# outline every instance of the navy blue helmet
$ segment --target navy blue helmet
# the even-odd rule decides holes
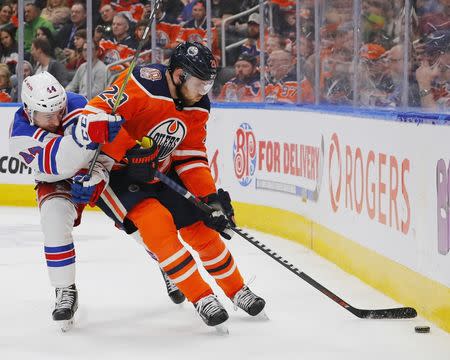
[[[186,42],[178,45],[174,50],[170,58],[168,68],[171,74],[177,68],[181,68],[187,73],[195,77],[205,81],[214,80],[217,75],[217,63],[210,49],[198,42]]]

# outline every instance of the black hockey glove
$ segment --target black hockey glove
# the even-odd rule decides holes
[[[155,176],[155,173],[158,167],[159,155],[159,150],[155,142],[152,140],[152,146],[148,148],[144,148],[138,147],[131,149],[127,152],[126,156],[128,160],[127,173],[131,178],[139,182],[148,182],[153,180]]]
[[[235,226],[233,215],[235,214],[231,206],[231,202],[226,200],[229,199],[229,194],[222,190],[222,196],[225,200],[226,208],[228,209],[228,213],[232,215],[232,219],[227,218],[227,210],[222,206],[221,201],[220,195],[214,193],[207,196],[202,199],[205,203],[209,205],[214,211],[210,214],[204,216],[203,221],[205,225],[215,230],[221,234],[221,236],[228,240],[230,240],[234,233],[229,226]],[[227,193],[225,196],[223,193]]]
[[[219,188],[217,193],[219,201],[226,216],[233,227],[236,226],[234,215],[234,210],[231,203],[231,199],[229,193],[221,188]]]

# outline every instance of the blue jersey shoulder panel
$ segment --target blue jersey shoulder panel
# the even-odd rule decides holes
[[[11,131],[11,137],[20,136],[29,136],[29,137],[33,136],[39,128],[33,125],[31,125],[24,111],[22,106],[15,113]]]
[[[153,95],[157,96],[161,96],[169,98],[172,98],[169,89],[165,75],[167,68],[165,65],[157,64],[152,64],[148,65],[143,65],[137,66],[133,71],[133,76],[147,91]]]
[[[70,92],[67,92],[67,113],[73,112],[72,111],[80,108],[84,108],[87,103],[87,99],[83,96],[82,95]]]

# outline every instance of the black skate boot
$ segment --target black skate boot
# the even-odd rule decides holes
[[[265,300],[259,297],[252,292],[248,287],[249,286],[244,285],[241,290],[236,293],[232,300],[235,306],[238,307],[248,313],[249,315],[254,316],[258,315],[265,307]]]
[[[229,317],[227,312],[215,295],[209,295],[204,297],[194,304],[197,311],[205,323],[209,326],[216,326],[221,324],[226,321]]]
[[[62,332],[68,331],[72,327],[73,323],[73,318],[77,310],[78,306],[78,295],[77,290],[75,284],[73,284],[68,287],[62,288],[55,288],[56,295],[55,308],[52,314],[53,320],[57,321],[61,327]]]
[[[179,304],[183,303],[185,299],[185,295],[182,293],[165,272],[164,270],[160,269],[163,276],[168,294],[170,298],[175,304]]]

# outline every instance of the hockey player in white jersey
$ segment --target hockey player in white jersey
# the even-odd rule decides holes
[[[120,129],[122,117],[106,114],[92,115],[81,119],[85,126],[76,126],[79,118],[87,101],[83,96],[65,91],[59,82],[49,73],[44,72],[24,79],[21,96],[24,104],[16,113],[10,131],[10,153],[21,159],[34,170],[36,183],[37,197],[41,218],[41,227],[44,234],[44,250],[51,284],[56,290],[56,299],[55,308],[52,315],[54,320],[59,322],[64,332],[73,325],[73,318],[78,306],[78,296],[75,284],[75,249],[72,237],[73,227],[79,224],[84,206],[73,201],[71,190],[72,177],[88,167],[98,143],[110,142]],[[108,173],[114,162],[106,155],[100,155],[94,167],[92,177],[81,184],[81,193],[85,187],[89,194],[95,189],[88,202],[94,203],[108,182],[109,177]],[[184,302],[184,296],[163,272],[164,279],[170,298],[176,303]],[[83,136],[88,139],[89,146],[82,145],[79,140]],[[87,129],[86,133],[82,133],[81,129]]]
[[[78,306],[78,298],[75,282],[75,250],[72,237],[72,229],[79,224],[83,207],[71,201],[71,178],[81,169],[87,168],[94,154],[94,150],[79,146],[72,136],[72,129],[87,102],[82,95],[66,92],[60,83],[49,73],[45,72],[24,79],[22,90],[23,106],[16,113],[10,129],[10,152],[21,159],[35,171],[37,198],[40,211],[41,227],[44,234],[44,248],[51,285],[56,288],[56,299],[55,308],[52,315],[54,320],[59,322],[63,331],[67,330],[73,324],[73,318]],[[90,181],[84,185],[97,186],[100,192],[109,179],[108,171],[112,165],[111,159],[102,155],[96,163]],[[113,138],[119,129],[122,119],[111,115],[102,122],[92,123],[89,132],[94,137],[105,133],[109,138]]]

